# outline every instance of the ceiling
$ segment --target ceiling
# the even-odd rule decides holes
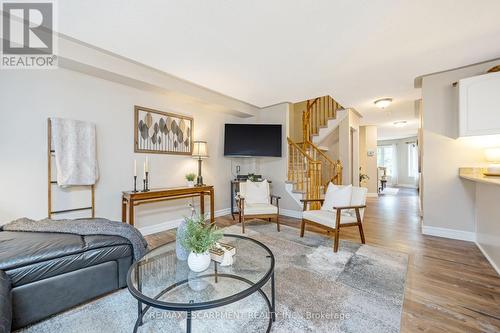
[[[225,94],[262,107],[286,101],[295,102],[314,97],[329,94],[345,106],[356,108],[364,117],[361,123],[379,125],[383,138],[415,128],[415,124],[394,131],[393,122],[399,120],[414,121],[413,100],[420,98],[420,90],[413,87],[414,77],[500,57],[500,25],[499,20],[500,0],[314,0],[238,0],[199,0],[185,1],[163,0],[136,1],[126,0],[67,0],[58,2],[58,30],[65,34]],[[373,101],[382,97],[392,97],[395,102],[385,111],[374,108]]]

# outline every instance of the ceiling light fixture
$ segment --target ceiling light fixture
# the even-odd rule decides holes
[[[393,101],[392,98],[382,98],[384,99],[379,99],[375,101],[374,102],[375,106],[377,106],[379,108],[383,109],[390,105],[392,102]]]
[[[407,121],[397,121],[393,123],[394,126],[399,127],[403,127],[407,125]]]

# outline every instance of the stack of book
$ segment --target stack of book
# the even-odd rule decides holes
[[[230,255],[234,256],[236,252],[236,248],[234,246],[227,244],[223,243],[219,243],[217,244],[221,246],[219,247],[213,247],[213,248],[209,250],[211,258],[214,261],[221,263],[223,259],[225,251],[228,251]]]

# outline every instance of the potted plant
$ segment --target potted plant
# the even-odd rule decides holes
[[[194,187],[194,181],[196,177],[196,174],[194,173],[189,173],[185,175],[185,177],[187,181],[187,186],[190,187]]]
[[[359,180],[360,186],[365,182],[371,178],[366,174],[362,173],[362,169],[360,166],[359,171],[360,171],[359,174]]]
[[[257,181],[257,177],[254,173],[250,173],[247,175],[247,179],[252,182],[253,182]]]
[[[185,218],[187,223],[185,236],[183,242],[184,246],[190,251],[188,258],[188,265],[191,270],[195,272],[201,272],[205,270],[209,267],[211,259],[210,256],[209,251],[223,235],[222,231],[217,229],[214,224],[205,224],[205,217],[201,215],[190,218]]]

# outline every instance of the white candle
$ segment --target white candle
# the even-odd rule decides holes
[[[143,166],[144,175],[143,173],[144,179],[146,178],[146,170],[147,172],[146,167],[146,161],[144,161]]]
[[[150,158],[146,157],[146,162],[145,167],[146,165],[146,171],[149,172],[149,159]]]
[[[137,176],[137,162],[134,158],[134,176]]]

